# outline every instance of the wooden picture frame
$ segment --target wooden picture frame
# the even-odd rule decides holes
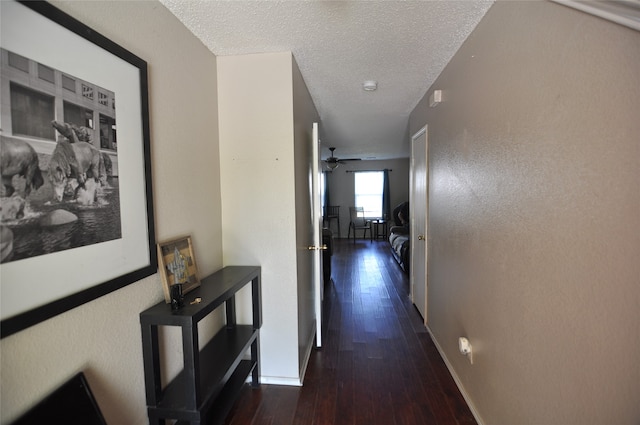
[[[62,108],[63,100],[58,93],[75,94],[78,99],[95,99],[96,108],[88,126],[99,136],[94,149],[111,156],[114,173],[108,175],[109,191],[118,191],[117,203],[119,231],[107,238],[78,242],[87,232],[86,227],[102,219],[84,219],[71,201],[50,199],[51,186],[47,187],[51,171],[43,161],[39,164],[45,184],[24,195],[25,202],[47,204],[36,196],[49,196],[48,201],[59,210],[74,211],[78,219],[69,224],[38,222],[36,231],[26,234],[28,227],[19,222],[1,223],[2,260],[0,266],[1,338],[8,336],[156,273],[158,267],[154,225],[149,120],[147,62],[45,1],[22,1],[6,0],[0,2],[2,67],[2,97],[7,99],[0,107],[3,123],[2,139],[12,139],[35,150],[40,160],[51,157],[60,141],[51,133],[43,137],[33,136],[10,126],[14,112],[5,90],[24,87],[20,79],[25,75],[37,83],[29,87],[30,93],[55,99],[54,108]],[[97,121],[98,107],[112,109],[117,121],[117,143],[107,148],[101,145],[102,117]],[[58,238],[54,250],[44,241],[53,227],[66,231],[66,236]],[[45,122],[45,114],[29,110],[22,120],[35,123]],[[25,241],[47,248],[19,252]],[[55,118],[60,120],[61,109],[55,109]],[[91,205],[89,209],[99,210],[102,205]],[[15,68],[15,58],[24,66]],[[13,54],[14,63],[4,59]],[[69,86],[69,81],[75,81],[75,86]]]
[[[161,277],[166,303],[171,303],[170,291],[170,287],[177,283],[183,284],[182,293],[185,294],[200,286],[196,261],[191,236],[183,236],[181,237],[158,243],[159,273]]]

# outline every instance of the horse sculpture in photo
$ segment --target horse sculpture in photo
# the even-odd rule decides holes
[[[25,178],[24,193],[25,198],[30,194],[31,190],[36,190],[44,184],[44,180],[39,165],[38,157],[33,147],[23,140],[2,136],[0,139],[0,171],[2,178],[2,183],[5,189],[5,196],[10,197],[14,194],[15,190],[13,186],[13,177],[17,175]]]
[[[65,123],[61,124],[53,121],[52,125],[64,136],[69,140],[58,140],[49,163],[49,179],[53,188],[53,196],[55,201],[62,202],[66,189],[74,179],[77,185],[74,191],[77,197],[78,190],[93,192],[93,199],[97,196],[95,192],[98,186],[107,184],[107,174],[103,157],[99,150],[86,141],[78,141],[82,139],[73,127]],[[86,184],[89,179],[94,179],[90,184]],[[72,137],[73,133],[77,137]]]
[[[92,139],[90,130],[86,127],[64,122],[60,122],[53,120],[51,124],[59,133],[65,137],[72,143],[86,142],[90,143]]]

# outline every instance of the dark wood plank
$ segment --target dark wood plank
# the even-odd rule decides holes
[[[427,424],[450,425],[476,425],[476,422],[447,369],[409,296],[409,278],[392,259],[387,241],[356,240],[355,244],[351,241],[336,239],[332,261],[332,282],[325,286],[325,299],[323,307],[323,348],[312,352],[302,388],[263,385],[258,389],[252,389],[247,385],[226,421],[226,425],[261,424],[288,425],[422,425]]]

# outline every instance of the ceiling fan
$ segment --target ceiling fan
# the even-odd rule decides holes
[[[331,156],[325,160],[326,166],[331,170],[335,169],[338,165],[349,161],[358,161],[362,159],[358,158],[355,158],[341,159],[334,156],[335,147],[330,147],[329,149],[331,152]]]

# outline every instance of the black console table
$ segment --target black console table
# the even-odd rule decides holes
[[[185,295],[185,306],[174,311],[169,304],[162,302],[140,313],[146,393],[149,421],[153,425],[163,424],[164,419],[173,419],[194,425],[222,423],[250,374],[253,387],[259,386],[259,329],[262,325],[261,302],[261,269],[257,266],[228,266],[201,280],[201,286]],[[158,332],[158,326],[180,326],[182,330],[184,369],[162,389]],[[226,325],[200,351],[198,340],[198,322],[224,303],[226,308]],[[240,325],[236,324],[235,294],[250,281],[252,286],[253,325]],[[250,348],[250,359],[244,357]],[[199,297],[201,302],[192,304]]]

